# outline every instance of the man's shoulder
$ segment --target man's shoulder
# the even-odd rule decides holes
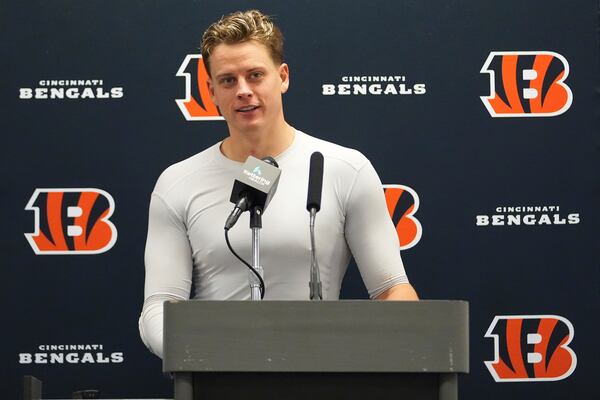
[[[328,164],[336,164],[343,168],[348,168],[355,171],[360,170],[365,164],[370,163],[366,156],[359,151],[355,149],[347,147],[312,136],[303,132],[299,132],[302,135],[305,148],[311,152],[318,151],[322,153],[325,159]]]
[[[215,155],[215,149],[218,149],[219,143],[217,143],[198,153],[171,165],[164,170],[160,175],[155,186],[154,192],[160,194],[165,195],[171,191],[172,189],[185,182],[186,179],[207,170],[214,163]]]

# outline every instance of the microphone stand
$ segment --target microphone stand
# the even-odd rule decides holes
[[[262,227],[262,209],[259,207],[253,207],[250,211],[250,227],[252,231],[252,266],[264,279],[264,273],[263,269],[260,265],[260,230]],[[256,301],[260,301],[261,299],[260,282],[253,272],[249,270],[249,282],[251,293],[251,300]]]
[[[314,207],[310,209],[310,227],[311,249],[311,257],[310,280],[309,284],[310,292],[310,300],[322,300],[322,284],[320,278],[320,273],[316,253],[315,237],[314,228],[317,209]]]

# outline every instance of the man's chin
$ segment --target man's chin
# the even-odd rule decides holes
[[[234,127],[238,132],[243,133],[248,133],[250,134],[255,132],[259,132],[263,130],[264,125],[261,120],[257,119],[250,120],[239,120],[235,122]]]

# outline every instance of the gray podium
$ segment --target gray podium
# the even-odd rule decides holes
[[[446,400],[458,398],[457,373],[469,373],[468,303],[463,301],[386,302],[382,301],[257,301],[182,301],[165,303],[163,371],[173,374],[176,400],[261,398],[266,399],[357,399],[389,397],[424,400],[433,399]]]

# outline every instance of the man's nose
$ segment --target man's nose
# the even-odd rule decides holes
[[[238,82],[237,98],[244,98],[251,97],[252,95],[252,91],[248,83],[245,79],[240,79]]]

